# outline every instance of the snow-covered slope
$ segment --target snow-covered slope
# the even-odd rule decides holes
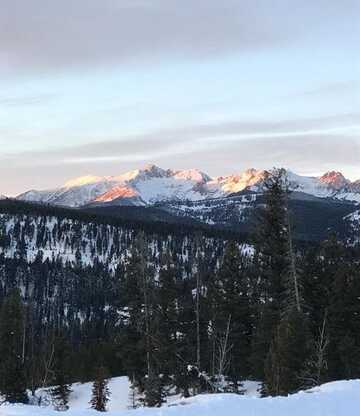
[[[352,182],[348,180],[339,172],[329,172],[320,177],[309,177],[297,175],[289,170],[288,173],[288,177],[292,185],[292,187],[298,191],[302,192],[321,198],[334,198],[338,200],[350,201],[360,203],[360,187],[358,181]]]
[[[72,180],[57,189],[46,191],[36,191],[32,190],[18,196],[20,200],[40,202],[66,206],[77,207],[92,203],[96,204],[113,202],[125,205],[145,205],[168,200],[197,200],[206,198],[215,193],[218,189],[206,189],[206,183],[211,180],[207,175],[197,170],[191,170],[175,171],[162,169],[153,165],[150,165],[141,170],[135,170],[118,176],[108,177],[101,177],[87,176]]]
[[[219,186],[223,194],[228,194],[237,193],[242,191],[245,189],[258,190],[267,174],[267,172],[263,170],[249,169],[238,175],[232,175],[224,177],[220,177],[215,179],[208,184],[210,186]]]
[[[114,412],[124,411],[128,409],[130,398],[130,385],[128,377],[116,377],[109,380],[109,389],[111,393],[110,400],[108,404],[107,409]],[[72,391],[69,398],[69,406],[72,411],[84,411],[90,407],[89,402],[91,398],[92,387],[92,383],[76,383],[71,385],[71,389]],[[45,407],[52,408],[51,400],[48,389],[41,389],[36,392],[36,398],[31,399],[34,404],[41,398],[42,405]],[[1,409],[0,414],[1,416]]]
[[[136,240],[139,229],[130,224],[111,225],[104,223],[89,222],[85,220],[35,214],[12,214],[0,213],[0,255],[10,258],[21,256],[30,263],[34,262],[37,258],[55,260],[73,265],[79,262],[84,266],[93,265],[97,262],[108,266],[110,270],[114,270],[119,266],[125,264]],[[173,259],[179,264],[179,268],[183,273],[185,278],[191,273],[193,253],[196,236],[189,235],[185,237],[182,233],[157,234],[155,229],[147,234],[147,239],[150,249],[149,260],[156,271],[158,269],[160,260],[165,253],[171,253]],[[204,236],[201,243],[213,252],[214,264],[208,265],[209,269],[214,266],[216,257],[222,255],[225,240],[221,237]],[[239,244],[239,249],[246,253],[250,248],[244,243]]]
[[[349,234],[348,242],[353,244],[360,243],[360,209],[359,209],[348,215],[344,218],[345,222],[349,225],[350,230],[348,234]]]
[[[109,401],[107,405],[107,410],[111,412],[126,412],[131,406],[131,395],[130,382],[127,376],[110,378],[108,386],[110,393]],[[85,383],[75,383],[71,385],[71,391],[69,399],[69,405],[70,411],[79,412],[87,414],[86,410],[90,407],[89,403],[92,395],[92,382]],[[31,411],[47,409],[51,411],[53,407],[50,392],[50,388],[42,388],[37,390],[34,397],[29,393],[30,402],[31,406],[21,406]],[[245,395],[249,397],[260,397],[259,391],[261,387],[261,383],[254,381],[243,381],[242,386]],[[176,405],[183,402],[180,395],[174,391],[171,395],[167,396],[166,401],[166,407]],[[7,406],[2,408],[7,409],[11,406]],[[1,409],[0,405],[0,414],[2,416]],[[12,405],[12,408],[17,407]],[[91,410],[89,413],[92,414]]]
[[[89,182],[88,184],[84,178],[79,178],[75,180],[70,181],[63,186],[54,190],[40,191],[32,190],[18,196],[17,199],[28,201],[39,202],[57,205],[62,205],[72,207],[76,207],[84,205],[110,190],[118,184],[111,179],[105,178],[100,179],[96,182]]]
[[[219,225],[232,227],[236,224],[244,223],[248,222],[250,214],[255,206],[257,197],[256,193],[249,193],[236,196],[231,196],[224,198],[216,198],[203,201],[194,201],[170,202],[159,206],[164,210],[178,217],[184,217],[189,218],[211,225]]]
[[[319,416],[358,416],[360,380],[339,381],[326,384],[308,391],[303,391],[287,397],[261,398],[255,396],[227,394],[199,395],[188,399],[179,399],[165,405],[161,408],[139,408],[135,410],[128,410],[126,393],[129,388],[121,377],[110,384],[112,395],[109,407],[108,416],[122,415],[127,416],[216,416],[222,415],[227,416]],[[89,409],[87,402],[90,398],[89,385],[76,386],[70,401],[70,410],[65,413],[69,416],[94,416],[98,413]],[[49,407],[41,408],[36,406],[7,405],[0,407],[0,416],[55,416],[60,414]]]
[[[91,204],[98,205],[104,204],[145,206],[168,201],[200,201],[215,198],[225,197],[244,190],[261,191],[261,187],[267,172],[263,170],[250,169],[240,174],[214,178],[196,169],[184,170],[165,170],[153,165],[149,165],[142,169],[131,171],[121,175],[108,177],[86,176],[69,181],[59,188],[51,190],[41,191],[32,190],[18,196],[20,200],[40,202],[75,207]],[[297,175],[288,170],[289,178],[294,189],[317,197],[351,201],[360,203],[360,181],[351,182],[338,172],[330,172],[320,177],[309,177]]]
[[[346,217],[349,221],[351,221],[355,223],[360,223],[360,210],[357,210],[351,214],[350,215]]]

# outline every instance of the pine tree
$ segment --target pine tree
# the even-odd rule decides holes
[[[136,242],[133,246],[125,268],[125,272],[120,278],[118,293],[119,297],[117,304],[118,308],[124,312],[127,318],[123,324],[122,331],[120,331],[116,339],[123,361],[128,376],[134,377],[138,382],[142,378],[146,371],[146,344],[144,341],[144,310],[143,305],[144,301],[143,292],[143,268],[144,262],[141,251],[143,248],[143,236],[141,233],[137,238]]]
[[[261,228],[257,236],[257,248],[255,265],[258,269],[259,277],[259,284],[256,296],[259,303],[257,328],[254,339],[252,360],[261,364],[257,368],[261,376],[261,366],[266,356],[264,371],[265,380],[263,393],[273,395],[286,394],[296,391],[304,384],[301,378],[304,372],[304,364],[308,357],[309,336],[307,322],[302,311],[302,302],[300,278],[297,267],[297,260],[292,238],[291,224],[289,208],[289,185],[286,172],[281,169],[273,171],[265,181],[265,197],[266,207],[262,214]]]
[[[265,366],[265,371],[264,394],[273,396],[284,395],[298,391],[304,384],[303,376],[307,360],[309,356],[309,339],[306,320],[305,316],[295,308],[282,318],[277,328],[268,353]]]
[[[110,393],[108,385],[108,374],[107,370],[103,367],[97,367],[95,375],[95,379],[93,383],[92,392],[92,397],[90,403],[92,408],[96,410],[101,412],[105,412],[107,403],[109,400]]]
[[[69,409],[69,398],[71,391],[70,385],[64,381],[62,375],[58,374],[55,380],[56,380],[57,385],[51,389],[51,394],[55,410],[61,411],[65,411]]]
[[[155,292],[154,309],[151,325],[152,336],[152,340],[155,347],[153,353],[158,372],[162,374],[164,378],[164,382],[171,382],[171,377],[174,373],[177,357],[177,336],[178,324],[177,301],[176,269],[169,253],[163,256]]]
[[[139,384],[135,378],[135,376],[133,376],[131,380],[130,387],[129,400],[129,404],[128,408],[131,409],[135,409],[139,407],[140,407],[142,398],[140,395],[139,388]]]
[[[253,335],[251,360],[254,376],[263,380],[264,375],[264,365],[276,327],[280,323],[281,309],[284,304],[284,297],[285,289],[284,284],[289,272],[289,226],[287,205],[288,191],[288,186],[285,169],[275,169],[264,179],[264,197],[265,207],[258,212],[257,224],[254,237],[254,244],[255,248],[253,281],[256,283],[253,289],[254,298],[257,304],[256,313],[257,317]]]
[[[211,371],[219,376],[229,375],[236,386],[241,377],[249,376],[249,362],[248,362],[251,344],[252,320],[251,298],[249,277],[245,266],[246,260],[241,254],[238,246],[233,240],[226,244],[223,260],[220,266],[219,270],[209,288],[208,300],[211,304],[213,347],[213,366],[217,367]]]
[[[255,249],[255,262],[258,269],[259,278],[258,287],[258,294],[262,296],[263,300],[271,304],[278,318],[284,289],[283,285],[284,278],[288,271],[289,267],[289,221],[288,202],[289,186],[285,169],[274,169],[266,178],[264,182],[264,208],[259,210],[258,215],[257,227],[255,231],[254,241]]]
[[[151,375],[145,378],[144,385],[144,395],[143,402],[146,407],[160,407],[166,401],[165,398],[166,397],[165,393],[164,384],[161,376],[157,375]]]
[[[360,326],[358,317],[359,313],[360,281],[359,282],[360,272],[358,262],[350,256],[351,252],[338,239],[335,235],[331,235],[323,244],[320,253],[319,259],[321,266],[321,284],[320,289],[322,298],[320,302],[325,302],[325,306],[328,312],[327,324],[329,340],[329,345],[327,351],[328,377],[332,379],[354,378],[359,376],[360,372]]]
[[[6,401],[13,403],[19,402],[22,403],[27,403],[28,399],[26,391],[26,382],[25,377],[23,344],[24,336],[24,318],[23,307],[20,294],[18,290],[14,290],[4,301],[0,313],[0,391],[4,396]]]
[[[54,375],[53,382],[54,386],[51,390],[51,394],[53,401],[55,409],[59,411],[64,411],[69,409],[68,403],[71,390],[69,379],[69,369],[68,362],[70,353],[67,342],[62,334],[55,341],[55,356],[54,360],[55,362],[53,371]]]
[[[156,284],[153,271],[148,265],[148,259],[149,253],[148,244],[143,233],[139,233],[134,244],[129,261],[126,268],[124,283],[125,293],[123,300],[127,308],[128,318],[123,335],[119,337],[120,345],[124,357],[128,376],[132,375],[136,381],[144,385],[144,403],[148,406],[155,406],[163,401],[164,391],[162,387],[163,382],[158,375],[162,367],[169,375],[169,367],[167,363],[169,355],[166,350],[169,346],[168,342],[172,335],[167,333],[164,339],[160,339],[162,331],[166,332],[166,318],[160,316],[161,313],[165,313],[167,299],[163,299],[160,291],[157,298]],[[161,278],[161,286],[165,282]],[[164,351],[164,357],[159,353]]]

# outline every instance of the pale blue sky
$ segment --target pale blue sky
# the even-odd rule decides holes
[[[12,195],[30,188],[44,188],[58,185],[71,177],[86,174],[115,174],[153,162],[165,167],[184,168],[197,167],[212,175],[233,173],[250,167],[263,168],[282,165],[304,174],[319,174],[330,169],[342,170],[350,178],[360,178],[360,60],[358,49],[360,38],[360,2],[353,0],[338,1],[230,0],[223,2],[212,0],[185,1],[159,0],[85,0],[56,2],[3,0],[0,22],[0,175],[0,192]]]

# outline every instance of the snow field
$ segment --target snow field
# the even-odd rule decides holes
[[[308,391],[303,391],[287,397],[259,398],[256,391],[259,384],[252,382],[245,383],[248,394],[241,396],[233,394],[223,394],[201,395],[187,399],[178,399],[160,408],[151,409],[147,408],[141,408],[134,410],[127,409],[129,386],[127,378],[121,377],[110,380],[110,388],[112,392],[108,415],[113,416],[213,416],[358,416],[359,409],[360,380],[344,381],[339,381],[326,384]],[[73,385],[74,391],[71,397],[70,409],[65,415],[72,416],[86,416],[99,415],[99,413],[90,409],[88,403],[90,397],[91,383]],[[59,416],[59,412],[46,408],[40,408],[35,406],[13,405],[0,406],[0,416]]]

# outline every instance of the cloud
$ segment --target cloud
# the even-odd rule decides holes
[[[316,88],[311,89],[292,95],[292,97],[302,97],[318,98],[316,97],[323,98],[325,97],[330,98],[337,98],[342,95],[350,95],[355,97],[359,94],[360,90],[360,80],[348,80],[350,81],[335,82],[322,85]]]
[[[115,139],[86,144],[43,151],[30,151],[19,153],[0,158],[4,164],[7,160],[20,165],[42,165],[88,163],[124,161],[125,162],[138,161],[192,152],[196,149],[203,150],[210,146],[221,147],[226,143],[230,145],[245,140],[254,140],[261,139],[268,140],[284,138],[290,140],[297,137],[339,135],[352,134],[354,130],[360,129],[360,113],[346,113],[329,116],[271,122],[259,122],[229,121],[215,123],[180,126],[166,129],[162,129],[141,135],[126,136]]]
[[[360,140],[355,138],[334,135],[312,136],[305,135],[294,138],[274,136],[270,138],[248,139],[235,142],[211,143],[204,146],[197,143],[192,146],[186,146],[183,150],[167,148],[160,151],[156,154],[151,152],[133,154],[119,153],[112,158],[102,160],[93,156],[89,160],[67,164],[52,164],[54,157],[46,161],[42,159],[45,155],[37,155],[38,163],[34,160],[30,163],[1,161],[0,168],[0,176],[7,179],[1,183],[1,193],[12,195],[31,189],[42,189],[57,186],[74,177],[87,174],[110,175],[116,175],[128,170],[138,168],[149,162],[157,164],[165,168],[198,168],[215,176],[235,173],[251,167],[262,169],[270,168],[274,166],[283,166],[301,174],[322,173],[334,169],[339,170],[353,179],[360,178],[360,171],[358,162],[360,158]]]
[[[295,119],[301,114],[337,112],[355,108],[358,81],[340,81],[356,78],[355,69],[357,64],[354,46],[359,34],[360,1],[356,0],[306,0],[290,2],[286,0],[64,0],[2,0],[0,16],[0,74],[4,84],[0,104],[10,114],[0,122],[0,139],[3,149],[48,148],[43,151],[26,152],[0,156],[0,174],[2,178],[0,193],[15,193],[32,187],[41,188],[55,185],[70,177],[88,173],[115,174],[150,161],[173,167],[198,167],[215,174],[230,173],[250,166],[263,167],[286,165],[298,171],[334,168],[346,168],[356,173],[359,157],[359,113],[340,114],[308,119]],[[201,88],[178,92],[168,86],[175,80],[147,76],[150,64],[160,62],[162,69],[179,59],[202,60],[216,57],[226,67],[225,54],[247,53],[246,59],[237,61],[239,66],[245,61],[244,72],[218,71],[214,62],[198,66],[205,73],[214,75],[203,82],[198,73],[183,73],[180,66],[175,66],[177,79],[193,77],[191,85],[199,84]],[[108,91],[101,82],[102,71],[94,72],[98,84],[86,86],[68,83],[74,74],[59,74],[51,71],[71,70],[75,66],[83,71],[98,65],[111,65],[119,69],[119,79],[122,75],[121,69],[128,65],[141,67],[141,80],[154,88],[142,90],[135,70],[136,85],[130,78],[127,92],[114,87],[120,98],[104,104],[101,89],[108,98]],[[209,114],[220,117],[228,112],[243,114],[252,113],[255,104],[258,118],[273,114],[281,105],[281,114],[293,115],[294,119],[274,122],[244,122],[236,120],[219,123],[186,125],[154,131],[149,126],[186,120],[206,120],[210,100],[220,100]],[[143,123],[149,132],[143,135],[114,137],[116,132],[129,126],[136,128]],[[117,102],[132,106],[132,90],[146,102],[142,109],[138,103],[128,111],[113,105]],[[89,142],[107,130],[112,136],[97,143],[67,147],[63,143]],[[332,52],[343,52],[345,68],[328,68],[334,61]],[[275,89],[285,101],[272,103],[267,98],[270,89]],[[249,88],[256,82],[260,91],[237,93],[246,82]],[[297,86],[304,92],[285,96],[286,91]],[[157,92],[162,97],[156,112],[152,112]],[[8,78],[24,73],[31,76],[13,80],[7,85]],[[287,70],[287,64],[298,51],[292,71]],[[258,61],[250,52],[265,52]],[[226,99],[235,101],[222,103],[222,88]],[[39,93],[51,91],[55,84],[55,95]],[[318,79],[319,73],[324,74],[322,87]],[[208,79],[214,79],[216,88],[212,88]],[[313,46],[320,56],[312,56]],[[305,50],[308,61],[300,53]],[[48,149],[59,143],[59,148]]]
[[[334,32],[338,22],[345,18],[355,23],[358,0],[345,0],[339,4],[330,0],[320,0],[316,2],[305,0],[294,5],[286,0],[229,0],[225,1],[211,0],[184,1],[172,0],[75,0],[50,1],[36,0],[2,0],[0,18],[0,68],[21,71],[32,69],[57,69],[74,65],[86,65],[129,62],[141,64],[142,60],[151,61],[163,55],[201,59],[205,56],[215,56],[234,51],[250,51],[290,43],[304,34],[314,32],[325,25]]]
[[[0,97],[0,106],[17,107],[23,107],[40,105],[47,104],[53,101],[57,97],[53,94],[39,94],[35,95],[11,96],[6,96]]]
[[[300,120],[286,120],[279,122],[248,123],[235,121],[226,123],[196,125],[156,131],[148,134],[127,137],[95,143],[38,152],[24,152],[0,157],[0,176],[8,178],[2,185],[1,193],[17,193],[32,188],[50,188],[72,177],[86,174],[109,175],[116,175],[126,170],[137,168],[149,162],[156,163],[164,167],[187,168],[195,167],[205,170],[211,175],[220,175],[234,173],[250,167],[267,168],[274,166],[284,166],[300,173],[320,172],[335,169],[341,170],[352,177],[360,177],[359,163],[360,157],[360,140],[356,134],[360,129],[360,115],[356,113]]]

